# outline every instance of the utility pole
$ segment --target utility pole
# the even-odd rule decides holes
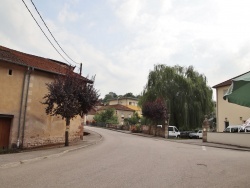
[[[82,73],[82,63],[80,63],[80,76]]]

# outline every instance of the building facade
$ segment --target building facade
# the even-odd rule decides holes
[[[140,101],[136,98],[128,97],[119,97],[121,98],[117,98],[108,100],[108,104],[110,105],[114,105],[119,104],[127,107],[133,110],[138,113],[139,116],[143,115],[142,114],[141,108],[138,105],[138,101]]]
[[[20,52],[0,46],[0,85],[1,89],[0,96],[0,149],[20,147],[25,148],[35,147],[52,144],[63,143],[65,139],[65,134],[66,122],[59,116],[50,116],[45,113],[45,105],[42,104],[43,98],[48,92],[46,84],[51,83],[58,74],[63,74],[69,69],[73,72],[73,68],[64,63]],[[79,138],[82,133],[81,118],[78,117],[71,121],[69,136],[70,141],[81,139]]]
[[[115,115],[117,116],[118,120],[118,124],[120,125],[124,125],[124,120],[125,118],[129,118],[133,116],[135,112],[134,110],[120,104],[113,104],[115,105],[110,105],[104,106],[99,109],[98,108],[98,112],[101,112],[106,110],[107,109],[113,108],[115,111]]]
[[[233,79],[239,76],[237,76],[233,78],[225,81],[214,86],[212,87],[216,89],[216,95],[217,103],[216,108],[217,106],[217,130],[218,132],[222,132],[228,125],[242,125],[246,120],[250,118],[250,108],[231,103],[230,103],[226,100],[223,99],[223,97],[232,83],[232,79]]]

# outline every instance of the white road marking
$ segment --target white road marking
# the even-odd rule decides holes
[[[206,151],[206,147],[204,146],[202,146],[202,150],[205,151]]]

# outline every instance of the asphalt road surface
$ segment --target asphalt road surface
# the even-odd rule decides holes
[[[88,188],[120,188],[127,187],[131,188],[138,187],[145,188],[192,187],[217,187],[221,188],[225,187],[250,187],[250,152],[229,150],[209,147],[184,144],[127,134],[99,128],[89,127],[88,129],[98,132],[104,137],[103,141],[95,145],[68,153],[55,158],[51,158],[0,170],[0,188],[8,187],[12,188],[17,187],[29,188],[50,187],[68,187],[73,188],[77,187]]]

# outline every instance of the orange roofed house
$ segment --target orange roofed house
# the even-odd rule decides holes
[[[0,46],[0,86],[1,90],[0,95],[0,149],[22,146],[24,148],[34,147],[52,144],[63,143],[66,125],[64,120],[59,116],[50,116],[45,114],[45,105],[41,104],[44,96],[48,91],[45,83],[51,83],[58,74],[65,74],[69,69],[73,72],[74,68],[64,63],[57,61],[36,56],[20,52]],[[81,118],[78,117],[71,121],[70,127],[69,140],[71,141],[80,139],[80,135],[82,130],[81,123]],[[86,79],[86,82],[92,83],[91,81]]]
[[[115,115],[117,116],[118,120],[118,124],[120,125],[124,125],[124,120],[125,118],[129,118],[133,116],[135,112],[136,111],[132,109],[123,105],[119,104],[114,104],[110,105],[104,106],[99,109],[98,108],[98,112],[104,111],[111,108],[115,110]]]

